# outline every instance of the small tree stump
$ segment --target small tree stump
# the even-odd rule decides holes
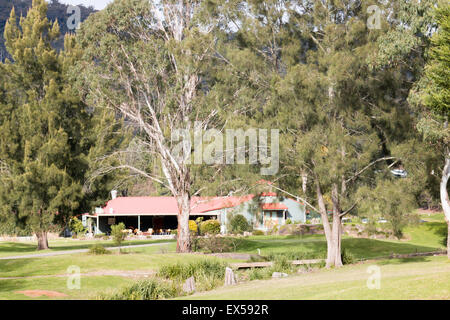
[[[235,275],[232,269],[227,267],[226,266],[225,275],[225,286],[232,285],[236,284],[236,280]]]
[[[195,286],[195,282],[194,277],[189,277],[183,285],[183,291],[187,293],[191,293],[195,291],[196,290]]]

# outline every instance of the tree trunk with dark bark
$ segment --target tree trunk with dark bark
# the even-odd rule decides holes
[[[189,193],[185,193],[177,197],[177,200],[179,211],[177,218],[178,222],[177,237],[177,246],[176,251],[179,253],[186,253],[191,251],[191,242],[189,226],[190,206],[190,197]]]
[[[39,231],[41,232],[37,232],[36,235],[38,241],[38,245],[37,250],[44,250],[49,249],[48,243],[47,232],[43,231]]]

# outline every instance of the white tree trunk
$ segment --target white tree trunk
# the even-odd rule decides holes
[[[339,215],[340,212],[337,210],[337,206],[334,206],[333,211],[333,222],[331,227],[328,219],[328,215],[320,186],[318,182],[316,182],[316,191],[319,208],[326,238],[327,244],[327,254],[326,267],[328,268],[334,266],[338,267],[342,266],[341,253],[341,218]]]
[[[179,212],[177,218],[178,219],[177,240],[177,249],[176,247],[177,252],[182,253],[191,252],[191,243],[189,227],[190,205],[190,198],[189,193],[185,193],[177,197]]]
[[[450,154],[448,154],[445,160],[444,168],[442,173],[442,177],[440,185],[440,194],[441,202],[445,217],[446,221],[448,225],[447,244],[447,255],[450,260],[450,202],[448,193],[447,188],[448,181],[450,177]]]

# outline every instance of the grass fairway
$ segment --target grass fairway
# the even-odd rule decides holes
[[[205,258],[214,259],[220,259],[213,257],[208,257],[203,255],[167,253],[162,254],[158,253],[133,253],[121,254],[93,255],[85,253],[71,255],[40,258],[6,260],[0,260],[0,277],[23,277],[49,275],[58,275],[65,274],[69,266],[75,265],[79,267],[82,273],[96,272],[104,270],[149,270],[157,271],[161,265],[179,262],[187,262]],[[231,262],[232,260],[226,260]],[[0,281],[0,287],[2,282]]]
[[[69,238],[67,239],[61,239],[49,241],[49,245],[50,249],[46,250],[37,251],[37,242],[10,242],[0,241],[0,257],[16,256],[23,255],[36,254],[57,251],[61,251],[81,249],[86,249],[95,244],[101,244],[106,247],[111,247],[115,246],[112,240],[78,240]],[[165,242],[171,242],[175,243],[175,240],[172,239],[168,240],[132,240],[124,241],[122,245],[132,245],[147,244]]]
[[[52,300],[59,299],[86,300],[95,299],[97,295],[115,288],[121,287],[131,283],[133,279],[116,276],[98,276],[94,277],[81,277],[80,285],[80,289],[68,289],[67,284],[67,277],[38,278],[36,279],[23,279],[1,280],[0,285],[0,300]],[[39,297],[30,297],[18,292],[24,290],[44,290],[60,292],[66,295],[65,297],[48,297],[44,295]]]
[[[323,269],[310,273],[292,275],[287,278],[272,280],[257,280],[186,297],[190,299],[450,299],[450,264],[445,257],[423,257],[412,259],[380,260],[376,262],[346,266],[340,269],[330,270]],[[87,253],[77,253],[48,257],[35,257],[27,259],[10,259],[0,260],[0,288],[0,299],[93,299],[100,294],[105,293],[134,282],[138,273],[144,271],[150,274],[156,271],[164,264],[193,261],[199,259],[220,259],[197,254],[175,254],[176,243],[172,240],[138,240],[125,242],[128,244],[141,244],[165,242],[171,243],[155,246],[123,249],[124,254],[91,255]],[[393,253],[397,254],[434,251],[444,248],[442,241],[447,230],[443,215],[435,214],[431,216],[423,215],[422,219],[428,222],[405,229],[407,240],[380,240],[344,237],[342,246],[357,258],[363,259],[387,256]],[[326,250],[326,243],[323,235],[303,236],[253,236],[241,239],[237,252],[256,254],[259,248],[262,255],[279,252],[292,252],[315,253]],[[35,242],[0,242],[0,257],[38,253]],[[65,239],[50,242],[51,249],[46,252],[88,248],[94,243],[100,243],[106,246],[113,246],[112,241],[97,240],[87,241]],[[368,277],[367,266],[375,264],[381,267],[381,290],[369,290],[366,285]],[[79,266],[81,274],[81,288],[72,290],[67,289],[67,270],[69,266]],[[29,297],[16,291],[25,290],[48,290],[60,292],[66,295],[62,297]],[[238,260],[226,259],[228,263]]]
[[[299,299],[305,300],[314,299],[349,299],[353,300],[378,299],[450,299],[450,263],[445,256],[411,259],[399,259],[354,265],[330,270],[322,269],[315,272],[291,276],[287,278],[268,280],[262,280],[252,281],[230,287],[222,287],[216,290],[185,297],[181,299],[257,300],[268,299],[268,300]],[[369,289],[366,284],[370,275],[366,269],[372,265],[380,266],[381,276],[380,289]]]
[[[447,225],[444,219],[444,215],[441,213],[428,216],[426,214],[421,217],[426,222],[406,228],[404,232],[407,240],[372,239],[362,238],[352,238],[348,236],[343,236],[342,247],[346,249],[358,259],[364,259],[382,257],[387,257],[393,253],[398,254],[403,254],[419,252],[430,252],[445,249],[443,240],[447,232]],[[288,251],[295,252],[314,253],[326,251],[326,243],[324,235],[306,235],[302,236],[252,236],[242,240],[238,248],[239,252],[257,253],[257,249],[260,249],[261,254],[265,255],[269,253],[288,252]]]

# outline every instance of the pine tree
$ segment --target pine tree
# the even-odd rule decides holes
[[[66,72],[77,54],[68,48],[67,52],[59,54],[50,45],[59,35],[59,26],[57,21],[50,23],[46,17],[47,3],[43,0],[33,0],[32,7],[25,18],[21,16],[18,27],[14,8],[5,27],[6,47],[13,60],[0,65],[2,77],[0,111],[0,161],[2,165],[0,192],[0,211],[2,220],[8,221],[12,229],[35,233],[38,239],[38,250],[48,248],[47,233],[68,221],[68,217],[79,207],[82,196],[82,186],[88,165],[86,158],[92,144],[86,136],[89,132],[89,115],[78,95],[71,85]]]
[[[406,99],[409,88],[406,72],[400,68],[384,70],[374,70],[370,63],[378,38],[386,32],[388,24],[384,21],[380,30],[369,30],[366,23],[368,18],[367,7],[374,3],[354,1],[303,1],[300,7],[289,1],[236,1],[233,6],[224,6],[219,9],[226,20],[221,25],[234,25],[237,31],[230,32],[226,40],[235,42],[234,50],[222,51],[226,67],[221,78],[228,92],[224,91],[226,102],[246,105],[248,111],[237,122],[261,125],[271,128],[279,128],[281,132],[281,170],[277,178],[279,183],[294,194],[303,193],[309,207],[321,214],[327,240],[328,253],[327,266],[341,266],[341,218],[353,211],[358,207],[357,190],[364,185],[374,186],[376,170],[382,170],[381,175],[389,174],[388,166],[398,164],[409,165],[409,180],[420,173],[413,164],[416,160],[406,147],[412,144],[421,149],[416,136],[411,132],[412,120],[407,106]],[[407,190],[413,194],[418,190]]]
[[[418,83],[418,91],[414,94],[420,98],[415,101],[413,97],[411,100],[423,104],[424,108],[421,109],[421,118],[417,125],[418,130],[424,135],[424,139],[435,147],[435,152],[443,158],[444,165],[442,171],[440,185],[440,197],[442,206],[448,226],[448,235],[450,235],[450,202],[448,192],[448,182],[450,179],[450,131],[448,124],[450,113],[450,5],[445,2],[441,2],[435,13],[438,29],[431,39],[431,46],[424,76]],[[450,237],[447,236],[447,249],[448,257],[450,260]]]

